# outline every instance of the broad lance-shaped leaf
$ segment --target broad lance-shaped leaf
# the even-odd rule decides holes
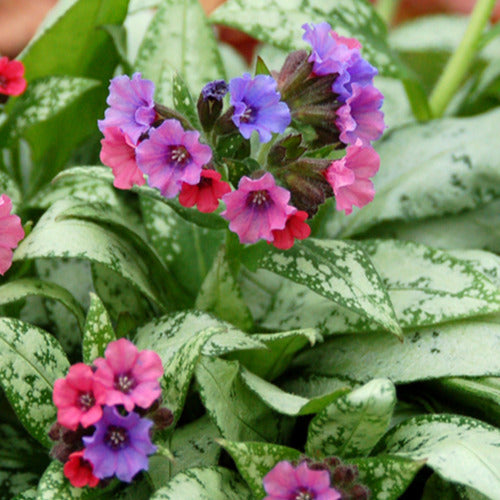
[[[230,454],[236,465],[240,473],[250,487],[253,493],[255,498],[261,499],[266,495],[262,483],[264,476],[279,462],[283,460],[293,461],[299,459],[302,454],[296,449],[270,443],[252,442],[236,442],[222,439],[218,441],[223,448]]]
[[[303,33],[301,26],[306,23],[329,22],[333,28],[342,34],[358,38],[363,46],[363,53],[378,69],[380,73],[389,76],[401,76],[401,67],[387,44],[386,38],[387,28],[370,4],[361,0],[337,0],[333,3],[329,0],[253,0],[249,2],[242,0],[229,0],[211,15],[211,22],[231,26],[252,36],[288,51],[307,47],[302,40]]]
[[[173,74],[172,88],[174,109],[185,116],[194,128],[201,130],[201,125],[198,117],[197,108],[192,95],[183,78],[177,73]]]
[[[474,263],[467,259],[461,259],[459,254],[450,253],[414,243],[395,240],[365,240],[357,243],[366,252],[386,286],[398,320],[403,328],[414,328],[497,312],[500,308],[500,290]],[[332,309],[330,302],[304,287],[283,282],[278,291],[274,293],[274,303],[261,320],[262,326],[272,329],[285,329],[303,327],[317,327],[324,336],[328,335],[351,332],[356,333],[379,330],[378,326],[365,318],[339,307]],[[495,266],[489,258],[488,268],[494,270]]]
[[[25,93],[17,100],[10,111],[7,119],[0,128],[0,144],[6,145],[16,138],[22,136],[25,131],[35,124],[45,121],[54,116],[88,91],[100,85],[99,81],[86,78],[63,76],[55,76],[36,80],[30,83]]]
[[[179,73],[185,81],[191,91],[197,96],[201,90],[203,85],[212,80],[225,77],[223,64],[220,56],[212,29],[209,24],[198,0],[162,0],[141,44],[135,65],[138,71],[142,72],[143,77],[153,80],[157,84],[156,101],[168,106],[172,100],[172,77],[175,72]]]
[[[446,118],[425,123],[405,126],[386,135],[377,145],[383,167],[374,179],[377,195],[372,203],[345,219],[339,215],[344,227],[340,236],[349,236],[360,233],[379,223],[390,220],[415,220],[447,214],[454,214],[479,207],[500,197],[500,162],[490,151],[497,138],[496,125],[500,118],[500,109],[495,109],[484,114],[465,118]]]
[[[112,324],[106,309],[99,297],[91,292],[90,297],[90,305],[86,319],[83,338],[82,348],[83,362],[91,365],[97,357],[104,357],[104,352],[108,344],[116,339]]]
[[[17,416],[33,437],[47,447],[52,445],[47,433],[50,427],[56,420],[57,409],[52,402],[52,396],[53,384],[57,378],[64,377],[69,366],[68,359],[59,344],[52,335],[36,327],[15,319],[0,318],[0,382],[10,403],[16,412]]]
[[[83,330],[84,320],[84,313],[82,307],[69,291],[62,287],[54,283],[34,278],[25,278],[8,282],[0,286],[0,305],[12,303],[30,296],[40,296],[47,299],[57,300],[69,310],[75,317],[81,330]]]
[[[313,418],[309,425],[306,447],[306,453],[311,456],[321,455],[326,456],[337,455],[341,457],[356,457],[368,455],[372,449],[388,428],[393,412],[396,401],[396,393],[394,385],[388,379],[376,379],[363,386],[335,400]]]
[[[251,493],[235,472],[229,470],[222,467],[202,467],[189,469],[176,475],[166,486],[156,491],[150,498],[150,500],[191,500],[252,500]]]
[[[500,373],[500,358],[490,354],[497,352],[500,338],[500,324],[484,321],[464,321],[436,326],[406,333],[402,343],[382,333],[339,336],[298,356],[294,364],[294,369],[302,367],[305,373],[319,375],[345,378],[359,382],[364,382],[377,377],[387,377],[395,383],[404,383],[453,376],[494,376]]]
[[[497,428],[466,416],[444,415],[427,415],[408,419],[391,430],[380,442],[374,451],[378,453],[388,453],[417,460],[426,460],[426,465],[439,474],[442,478],[473,488],[488,498],[497,498],[500,490],[500,476],[499,472],[500,456],[500,432]]]
[[[402,334],[385,287],[376,270],[370,260],[357,243],[348,241],[308,239],[295,245],[292,249],[284,252],[268,247],[261,247],[261,252],[256,262],[250,253],[246,258],[247,265],[266,269],[305,286],[320,295],[339,305],[364,317],[396,335]]]
[[[207,341],[202,350],[203,354],[210,356],[219,356],[233,351],[251,349],[265,349],[265,344],[242,332],[231,325],[201,311],[192,310],[169,314],[151,321],[137,330],[135,342],[139,349],[151,349],[157,352],[165,363],[172,359],[181,347],[199,332],[205,329],[213,327],[221,329],[221,333],[216,334]]]
[[[42,217],[32,232],[21,242],[14,255],[14,261],[26,259],[47,258],[77,258],[103,264],[120,274],[134,285],[152,301],[162,308],[166,307],[162,296],[151,285],[147,267],[130,243],[112,232],[94,223],[72,219],[59,219],[59,215],[74,204],[71,200],[56,202]]]

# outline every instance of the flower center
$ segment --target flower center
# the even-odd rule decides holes
[[[268,190],[259,190],[255,191],[249,193],[247,199],[247,204],[250,205],[254,208],[263,208],[261,209],[267,208],[271,200]]]
[[[183,167],[191,160],[191,156],[185,147],[181,145],[176,145],[178,146],[173,146],[169,147],[169,152],[168,150],[167,156],[169,163],[174,163],[178,167]]]
[[[93,394],[89,392],[85,392],[87,393],[81,393],[79,397],[78,402],[80,407],[83,411],[87,411],[94,406],[95,402],[95,399]]]
[[[136,385],[136,381],[132,375],[128,373],[124,373],[119,375],[115,377],[114,388],[119,391],[126,394],[130,393],[134,389]]]
[[[104,442],[113,450],[117,450],[125,448],[128,444],[129,440],[129,435],[127,429],[118,426],[110,425],[104,437]]]
[[[316,497],[315,493],[308,489],[302,488],[298,488],[294,493],[292,497],[290,497],[290,500],[314,500]]]
[[[255,110],[251,107],[247,107],[243,113],[241,113],[240,118],[240,122],[242,123],[246,123],[253,122],[255,117]]]

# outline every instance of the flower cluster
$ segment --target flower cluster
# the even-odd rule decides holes
[[[287,461],[281,461],[274,466],[263,479],[263,485],[267,495],[263,500],[366,500],[370,498],[370,490],[358,481],[358,470],[356,466],[342,463],[338,457],[329,457],[320,462],[315,462],[307,457],[295,463]]]
[[[374,198],[372,179],[379,167],[379,157],[369,143],[380,137],[384,129],[383,113],[379,110],[384,98],[372,83],[377,71],[361,55],[361,46],[357,40],[338,36],[326,22],[314,26],[304,25],[304,40],[312,46],[311,52],[297,51],[290,54],[279,73],[251,75],[247,73],[230,81],[218,80],[208,83],[201,91],[197,104],[198,116],[189,118],[154,101],[154,84],[136,72],[132,77],[118,76],[112,80],[104,119],[98,122],[103,135],[101,161],[113,170],[115,186],[124,190],[147,183],[167,198],[177,197],[181,206],[194,207],[205,213],[217,211],[221,200],[226,207],[219,215],[229,221],[229,229],[237,234],[241,243],[254,243],[262,239],[281,249],[289,249],[296,239],[306,239],[312,231],[306,220],[312,217],[327,198],[335,196],[337,209],[350,213],[353,206],[363,207]],[[332,161],[314,153],[326,146],[329,153],[345,148],[345,156]]]
[[[8,96],[20,96],[26,89],[27,83],[24,77],[25,68],[22,62],[14,60],[10,61],[8,57],[0,57],[0,94]]]
[[[0,274],[4,275],[11,265],[13,256],[12,249],[16,248],[19,242],[23,239],[25,234],[22,225],[21,220],[18,215],[11,214],[12,206],[12,201],[5,193],[0,196]]]
[[[148,468],[148,456],[157,451],[151,440],[152,432],[170,425],[173,419],[172,413],[159,405],[161,394],[159,380],[163,373],[161,358],[155,352],[147,350],[139,351],[132,342],[123,338],[108,344],[104,358],[97,358],[91,366],[81,363],[72,364],[66,377],[55,381],[52,399],[58,410],[57,421],[48,434],[56,443],[52,450],[52,455],[64,463],[64,473],[74,487],[94,487],[114,476],[123,481],[130,482],[137,473]]]

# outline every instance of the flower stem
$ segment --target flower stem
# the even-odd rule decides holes
[[[441,117],[444,113],[448,105],[456,91],[459,87],[471,64],[478,49],[481,36],[495,6],[495,0],[477,0],[466,31],[462,40],[459,46],[448,62],[432,93],[430,100],[430,106],[434,117]]]
[[[399,0],[378,0],[376,5],[376,9],[381,18],[385,21],[389,27],[392,23],[392,22],[396,13],[397,7],[399,3]]]

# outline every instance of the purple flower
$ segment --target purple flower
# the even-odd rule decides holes
[[[202,96],[204,100],[210,99],[211,100],[221,101],[227,93],[229,88],[228,84],[223,80],[215,80],[206,84],[203,88],[201,92]]]
[[[379,139],[385,129],[384,114],[380,111],[383,101],[383,95],[374,87],[370,85],[363,87],[354,83],[352,86],[352,96],[347,99],[344,105],[337,110],[337,115],[336,124],[340,132],[340,140],[346,144],[355,144],[358,138],[365,144]]]
[[[268,142],[272,137],[272,133],[283,133],[291,121],[290,111],[286,103],[280,101],[280,94],[276,89],[278,84],[270,75],[257,75],[252,79],[249,73],[245,73],[242,77],[234,78],[230,81],[229,87],[231,96],[230,103],[234,108],[232,120],[244,138],[249,139],[253,131],[257,131],[261,142]]]
[[[115,407],[104,406],[103,411],[103,416],[95,425],[96,429],[91,437],[83,437],[85,447],[83,457],[93,465],[93,474],[100,479],[108,478],[114,475],[122,481],[131,482],[133,478],[139,471],[148,469],[148,456],[156,451],[156,447],[151,442],[149,431],[153,423],[150,419],[142,418],[133,411],[126,416],[120,415]]]
[[[173,198],[180,192],[183,182],[192,185],[197,185],[200,181],[202,166],[208,163],[212,157],[211,148],[199,142],[199,133],[195,131],[185,131],[179,121],[172,119],[164,121],[158,128],[152,129],[148,139],[141,142],[136,149],[136,155],[138,166],[148,177],[147,181],[150,186],[157,187],[166,198]]]
[[[230,221],[229,229],[239,235],[240,243],[254,243],[260,239],[271,241],[275,240],[272,231],[284,229],[288,216],[296,212],[295,208],[288,204],[290,197],[290,191],[276,185],[273,176],[268,172],[255,181],[243,175],[239,182],[238,189],[223,196],[222,200],[226,203],[226,210],[220,215]]]
[[[109,88],[110,92],[106,102],[110,107],[105,110],[105,119],[98,121],[99,129],[103,132],[105,128],[114,126],[119,128],[136,144],[142,134],[148,131],[151,125],[156,120],[156,113],[154,107],[154,86],[153,82],[142,78],[140,73],[134,73],[131,80],[127,75],[118,76],[112,79]]]
[[[289,461],[281,461],[263,478],[263,485],[267,495],[263,500],[341,500],[341,494],[335,489],[330,487],[330,472],[327,470],[310,470],[306,462],[302,462],[295,469]]]

